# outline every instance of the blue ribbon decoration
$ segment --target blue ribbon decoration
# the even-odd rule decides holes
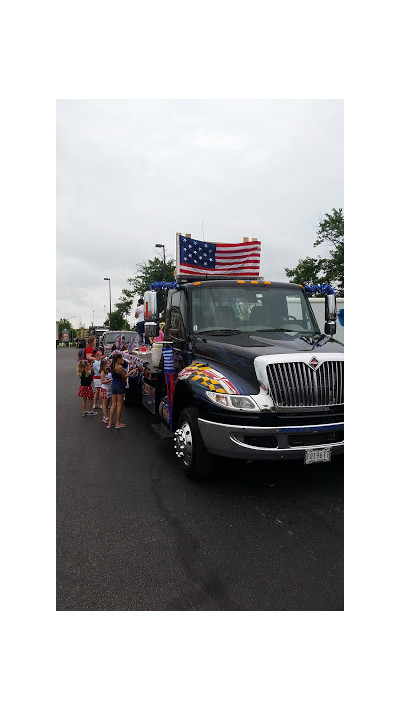
[[[313,284],[309,285],[304,285],[304,292],[308,294],[314,294],[318,293],[329,294],[335,294],[335,290],[334,289],[331,285],[327,284]]]
[[[175,282],[158,281],[150,284],[149,288],[153,291],[159,289],[165,290],[170,289],[174,289],[178,287],[179,286],[178,282]]]

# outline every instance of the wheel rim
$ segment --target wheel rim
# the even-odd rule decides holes
[[[176,455],[182,461],[185,466],[190,466],[193,456],[193,439],[191,429],[189,424],[186,420],[181,423],[180,428],[175,431],[174,438],[174,444]]]

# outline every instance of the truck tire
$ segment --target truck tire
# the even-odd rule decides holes
[[[214,459],[206,449],[202,439],[198,424],[198,410],[192,406],[183,410],[180,414],[178,422],[178,428],[175,432],[174,438],[177,456],[182,463],[187,477],[191,480],[200,480],[209,478],[212,475],[214,467]]]

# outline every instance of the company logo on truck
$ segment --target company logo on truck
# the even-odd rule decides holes
[[[178,375],[178,379],[183,380],[189,380],[211,391],[228,394],[238,394],[238,390],[231,381],[230,381],[222,374],[201,362],[195,362],[183,369]]]

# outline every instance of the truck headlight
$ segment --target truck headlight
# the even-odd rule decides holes
[[[258,408],[253,399],[249,396],[224,394],[210,391],[206,391],[207,397],[215,404],[231,410],[253,410]]]

